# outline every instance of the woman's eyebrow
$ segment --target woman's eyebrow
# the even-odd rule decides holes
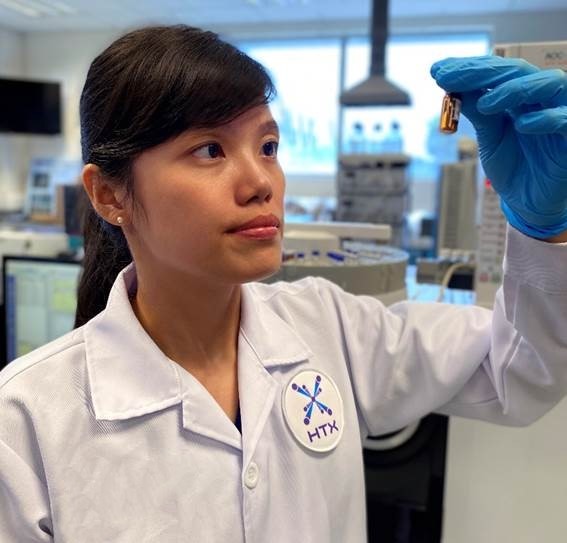
[[[279,127],[276,121],[272,119],[273,120],[266,121],[262,123],[258,126],[258,131],[264,133],[266,133],[273,132],[279,136]]]

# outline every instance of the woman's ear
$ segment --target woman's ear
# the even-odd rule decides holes
[[[86,164],[82,171],[82,183],[95,210],[106,221],[117,226],[123,226],[130,221],[129,213],[124,205],[125,197],[125,189],[117,187],[109,182],[102,173],[99,167],[93,164]]]

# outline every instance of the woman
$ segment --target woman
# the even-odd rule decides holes
[[[0,482],[0,541],[5,542],[221,542],[364,542],[365,514],[361,440],[370,432],[378,434],[397,429],[433,411],[516,425],[529,423],[550,409],[565,393],[567,374],[564,340],[567,249],[560,242],[567,240],[567,167],[563,134],[567,134],[565,76],[554,71],[550,76],[521,61],[491,58],[449,59],[433,66],[432,74],[446,90],[461,94],[463,109],[476,126],[484,166],[501,196],[510,223],[505,281],[492,312],[476,307],[402,303],[387,309],[373,298],[352,296],[325,280],[311,278],[292,284],[251,283],[278,270],[281,254],[284,178],[277,161],[278,131],[268,106],[274,87],[262,67],[211,33],[184,26],[147,28],[129,33],[112,44],[91,65],[81,99],[83,182],[92,205],[85,234],[86,252],[75,331],[10,364],[0,375]]]

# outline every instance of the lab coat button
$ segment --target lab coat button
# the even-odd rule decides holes
[[[247,468],[244,480],[245,485],[250,489],[255,488],[258,482],[259,476],[259,472],[257,464],[252,461]]]

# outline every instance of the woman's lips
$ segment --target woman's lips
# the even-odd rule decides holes
[[[263,240],[273,239],[277,236],[279,232],[279,228],[276,226],[264,226],[262,227],[257,227],[242,229],[237,230],[232,232],[232,234],[252,239]]]
[[[278,235],[280,227],[280,221],[276,216],[272,214],[260,215],[228,231],[229,233],[252,239],[272,239]]]

